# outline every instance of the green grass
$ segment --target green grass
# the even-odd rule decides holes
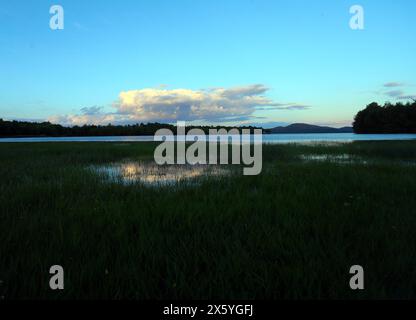
[[[398,142],[359,142],[335,146],[268,145],[263,148],[264,163],[262,175],[250,177],[240,175],[204,180],[201,185],[160,188],[148,188],[140,184],[126,185],[104,182],[91,171],[85,170],[86,166],[126,159],[152,159],[154,143],[32,143],[0,144],[0,296],[4,299],[171,299],[313,299],[416,298],[416,163],[416,141]],[[366,159],[368,163],[305,162],[298,159],[302,154],[351,154]],[[349,288],[349,267],[357,263],[365,268],[365,290],[357,292]],[[65,291],[49,290],[49,267],[56,264],[63,265],[65,272]]]

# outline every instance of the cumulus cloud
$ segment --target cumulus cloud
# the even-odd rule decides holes
[[[108,114],[104,113],[98,113],[96,114],[88,114],[66,115],[57,115],[49,117],[48,121],[52,123],[57,123],[70,126],[76,125],[93,124],[97,125],[100,124],[108,124],[110,123],[115,124],[119,124],[126,123],[125,120],[118,115],[109,113]]]
[[[283,105],[275,102],[263,96],[268,89],[261,85],[250,85],[252,86],[229,88],[231,89],[217,88],[209,90],[202,90],[176,89],[172,90],[160,89],[145,89],[128,91],[120,93],[119,100],[115,105],[120,113],[135,115],[136,119],[153,120],[177,120],[181,119],[190,120],[202,120],[219,119],[228,117],[249,115],[254,112],[256,107],[266,106],[283,107]]]
[[[256,110],[303,110],[310,107],[294,103],[278,103],[265,96],[269,88],[259,84],[229,88],[218,88],[197,90],[185,89],[148,88],[121,92],[117,101],[113,103],[114,113],[104,113],[101,107],[82,108],[80,115],[68,115],[60,116],[50,119],[69,125],[91,123],[99,124],[108,123],[128,123],[157,121],[162,122],[174,122],[180,120],[192,121],[196,120],[218,122],[236,119],[249,119]]]

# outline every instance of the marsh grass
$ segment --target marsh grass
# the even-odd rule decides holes
[[[416,166],[402,165],[416,160],[416,141],[397,142],[359,142],[335,145],[263,145],[264,162],[262,175],[250,177],[236,174],[205,180],[197,185],[148,188],[140,183],[127,185],[103,180],[86,166],[106,164],[127,159],[152,160],[154,143],[90,143],[0,144],[0,296],[4,299],[162,299],[166,298],[205,299],[315,299],[412,298],[416,298],[416,196]],[[299,156],[308,155],[351,155],[370,160],[367,164],[354,163],[346,164],[333,161],[305,162]],[[349,289],[349,267],[356,263],[365,268],[365,291],[356,292]],[[49,267],[55,264],[63,265],[65,272],[65,290],[57,292],[49,289]]]

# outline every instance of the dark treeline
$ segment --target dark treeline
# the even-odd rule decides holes
[[[0,137],[31,137],[48,136],[52,137],[69,136],[126,136],[149,135],[154,135],[156,131],[163,128],[166,129],[170,129],[176,135],[176,126],[167,124],[155,123],[124,125],[110,125],[102,126],[90,125],[67,127],[57,124],[53,124],[49,122],[45,122],[39,123],[35,122],[7,121],[0,119]],[[186,126],[186,132],[194,128],[202,129],[207,134],[209,129],[219,129],[224,127],[206,126]],[[243,129],[255,129],[255,127],[236,127],[240,131]],[[227,130],[232,129],[230,128],[225,127]]]
[[[416,133],[416,100],[413,102],[392,104],[387,102],[383,107],[374,102],[370,104],[363,110],[358,112],[355,117],[353,126],[354,128],[354,132],[362,134],[371,133],[377,134],[378,133]]]

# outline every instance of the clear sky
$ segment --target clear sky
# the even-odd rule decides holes
[[[180,0],[59,0],[55,1],[33,0],[12,1],[0,0],[0,119],[46,119],[64,124],[101,123],[117,123],[188,120],[198,123],[221,123],[230,124],[261,123],[267,126],[282,123],[303,122],[339,126],[351,124],[354,114],[370,102],[405,101],[416,96],[416,1],[410,0]],[[64,30],[51,30],[49,9],[56,3],[64,8]],[[350,7],[357,4],[364,8],[364,30],[351,30],[350,25]]]

